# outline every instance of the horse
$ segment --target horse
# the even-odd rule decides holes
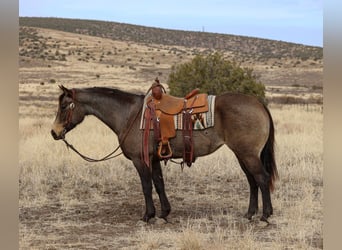
[[[212,153],[225,144],[235,155],[248,181],[250,190],[248,211],[244,216],[250,220],[258,211],[258,191],[261,190],[263,211],[260,220],[265,221],[274,213],[271,200],[271,192],[273,192],[278,174],[275,158],[274,146],[275,140],[273,119],[267,106],[253,96],[236,93],[225,93],[216,96],[215,107],[214,126],[206,129],[193,131],[194,151],[194,157],[201,157]],[[156,216],[156,211],[152,197],[153,184],[158,195],[161,206],[161,213],[159,217],[167,221],[167,217],[171,211],[171,207],[165,191],[164,182],[160,160],[153,145],[153,130],[150,135],[149,151],[150,167],[146,166],[142,158],[142,148],[136,145],[142,145],[143,132],[140,127],[140,119],[145,95],[132,93],[114,88],[101,87],[79,88],[73,88],[69,89],[63,86],[59,86],[62,91],[59,97],[56,117],[52,125],[51,134],[55,140],[64,140],[66,134],[83,121],[86,116],[91,115],[95,116],[112,130],[118,137],[119,145],[124,156],[132,161],[140,177],[145,203],[145,212],[141,220],[147,222]],[[177,129],[175,138],[169,139],[173,149],[172,159],[182,158],[183,150],[183,143],[182,132]]]

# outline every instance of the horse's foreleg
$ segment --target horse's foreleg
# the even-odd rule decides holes
[[[155,188],[157,193],[158,193],[161,205],[161,213],[160,218],[162,218],[166,219],[166,218],[169,214],[171,210],[171,207],[165,192],[164,181],[159,159],[154,159],[152,162],[152,177]]]
[[[142,219],[143,221],[148,222],[151,218],[155,217],[155,208],[152,197],[152,178],[151,169],[145,166],[141,159],[137,159],[139,160],[133,161],[133,162],[139,174],[141,180],[142,188],[145,200],[146,210],[146,211]]]

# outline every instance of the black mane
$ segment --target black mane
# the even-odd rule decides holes
[[[95,93],[107,95],[113,95],[117,96],[117,95],[121,96],[125,96],[132,95],[136,96],[138,94],[136,94],[129,92],[124,91],[119,89],[107,87],[92,87],[90,88],[86,88],[84,89],[85,91]]]
[[[98,94],[102,96],[104,95],[105,96],[112,98],[122,99],[131,100],[136,100],[137,97],[139,97],[139,99],[144,97],[144,95],[142,94],[137,94],[129,92],[124,91],[119,89],[108,87],[92,87],[88,88],[80,89],[81,90],[89,93]]]

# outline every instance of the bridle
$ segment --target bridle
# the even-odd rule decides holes
[[[71,97],[72,101],[68,106],[68,111],[67,118],[63,125],[64,129],[62,133],[63,137],[64,140],[64,135],[66,134],[67,130],[66,128],[70,126],[71,124],[72,117],[74,108],[75,108],[75,101],[74,103],[75,97],[75,90],[73,89],[71,89],[72,96]]]
[[[134,118],[134,120],[132,121],[123,135],[121,141],[119,144],[112,152],[105,156],[99,159],[94,159],[84,155],[84,154],[80,153],[76,148],[65,139],[64,135],[65,135],[67,131],[66,127],[70,126],[71,124],[72,117],[74,108],[75,108],[75,101],[74,103],[75,97],[75,91],[76,90],[72,89],[72,102],[69,104],[67,118],[63,126],[64,128],[63,133],[63,137],[62,139],[66,146],[71,149],[80,156],[80,157],[89,162],[99,162],[108,160],[119,156],[124,153],[123,152],[117,153],[119,154],[114,155],[120,148],[126,138],[138,116],[140,112],[140,108]]]

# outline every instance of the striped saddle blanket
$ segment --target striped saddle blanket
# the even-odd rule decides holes
[[[215,100],[215,96],[211,95],[208,95],[208,112],[193,114],[191,117],[193,126],[193,130],[200,130],[208,128],[214,126],[214,116]],[[181,130],[183,129],[182,124],[183,126],[183,117],[182,113],[181,113],[174,116],[174,120],[175,126],[176,129]]]

